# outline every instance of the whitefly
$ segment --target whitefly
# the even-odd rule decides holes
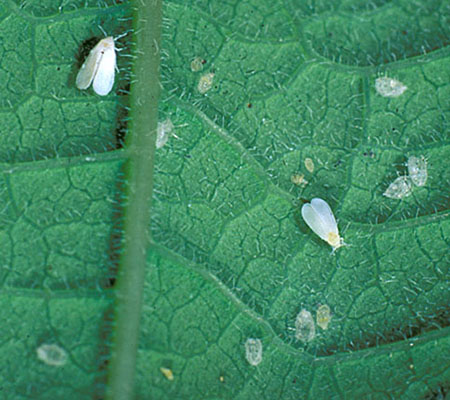
[[[418,157],[414,156],[410,156],[407,163],[409,176],[413,184],[417,186],[425,186],[428,176],[427,167],[427,163],[426,159],[422,156]]]
[[[246,359],[250,365],[255,366],[259,365],[261,363],[262,359],[263,349],[262,342],[260,339],[256,338],[248,338],[245,343],[245,351]]]
[[[404,93],[408,87],[398,80],[386,76],[384,77],[380,77],[376,79],[375,84],[375,88],[378,94],[384,97],[388,97],[393,98],[398,97]]]
[[[303,204],[301,212],[303,218],[307,224],[313,231],[316,234],[322,239],[332,246],[333,251],[346,244],[340,236],[336,220],[330,206],[323,200],[319,198],[312,198],[311,203]]]
[[[411,189],[411,180],[409,176],[399,176],[391,183],[383,194],[386,197],[393,199],[401,199],[410,196],[412,192]]]
[[[306,342],[312,341],[316,337],[316,332],[314,320],[311,313],[307,309],[302,309],[299,313],[296,318],[295,325],[295,337],[299,340]]]
[[[114,83],[116,64],[116,51],[113,36],[109,36],[97,42],[99,43],[92,49],[79,71],[76,78],[76,85],[78,89],[83,90],[87,89],[92,84],[93,89],[98,95],[105,96],[111,91]]]

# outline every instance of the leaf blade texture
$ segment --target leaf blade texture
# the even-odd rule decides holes
[[[242,399],[415,398],[424,399],[448,392],[450,343],[448,283],[450,221],[448,206],[450,174],[444,162],[449,158],[448,129],[450,88],[448,3],[441,1],[312,2],[251,0],[164,1],[161,49],[161,100],[150,109],[140,109],[136,92],[128,93],[134,56],[132,34],[119,39],[118,68],[114,90],[106,99],[76,88],[75,79],[84,55],[106,34],[115,37],[133,29],[132,1],[61,1],[7,1],[0,5],[1,68],[0,133],[0,262],[3,348],[0,386],[9,398],[103,399],[107,390],[117,303],[115,290],[118,268],[133,268],[119,260],[124,247],[123,215],[129,215],[127,191],[132,155],[123,141],[136,134],[128,116],[158,111],[158,121],[171,120],[178,136],[155,150],[154,169],[141,175],[153,177],[153,194],[147,226],[152,236],[146,252],[145,276],[135,378],[135,399]],[[331,257],[328,244],[313,236],[301,219],[300,200],[326,199],[338,219],[340,232],[349,244]],[[382,195],[391,182],[407,173],[405,162],[411,153],[427,159],[427,183],[402,199],[389,199]],[[318,329],[311,341],[295,340],[295,318],[303,308],[313,313],[323,303],[333,312],[326,329]],[[380,76],[391,76],[409,86],[399,97],[378,96],[374,81]],[[244,342],[249,338],[259,338],[264,345],[263,360],[255,367],[246,362]],[[67,355],[64,366],[49,365],[38,358],[37,349],[53,344]],[[203,94],[197,87],[202,76],[213,77]],[[156,78],[148,75],[138,80],[143,92]],[[306,184],[294,185],[292,176],[301,176]],[[304,167],[306,157],[314,161],[314,169]]]

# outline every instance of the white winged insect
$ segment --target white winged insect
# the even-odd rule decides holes
[[[332,246],[333,252],[340,247],[345,245],[344,240],[340,237],[336,221],[332,211],[328,204],[323,200],[319,198],[313,198],[310,203],[304,204],[301,211],[303,218],[309,227],[322,239]]]
[[[76,85],[78,89],[83,90],[87,89],[92,84],[94,90],[98,95],[103,96],[107,95],[113,87],[116,67],[116,50],[113,36],[108,36],[100,41],[90,52],[78,73],[76,80]]]

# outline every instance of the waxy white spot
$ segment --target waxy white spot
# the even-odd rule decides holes
[[[389,198],[396,199],[401,199],[410,195],[411,195],[411,179],[407,176],[399,176],[392,182],[383,194],[385,196]]]
[[[426,159],[422,156],[418,157],[412,156],[408,158],[408,170],[409,176],[413,184],[417,186],[424,186],[427,180],[428,175],[427,170],[427,164]]]
[[[212,86],[213,82],[213,77],[214,79],[215,74],[211,72],[212,73],[207,73],[202,76],[201,77],[198,83],[198,84],[197,88],[200,93],[203,94],[210,90]]]
[[[319,198],[315,198],[310,201],[312,202],[303,205],[301,212],[303,218],[307,224],[319,237],[327,242],[333,247],[333,251],[346,244],[341,237],[340,237],[336,221],[332,211],[328,204],[323,200]]]
[[[158,122],[157,130],[156,147],[158,149],[163,147],[167,142],[170,136],[173,135],[174,127],[173,122],[169,119],[167,119],[162,122]]]
[[[305,309],[302,309],[296,318],[295,325],[295,337],[299,340],[304,342],[308,342],[314,339],[316,335],[315,324],[312,316],[310,312]]]
[[[331,314],[330,307],[327,305],[320,305],[317,310],[316,315],[316,322],[318,326],[324,330],[328,328],[329,323],[331,319]]]
[[[43,344],[37,348],[36,351],[38,359],[48,365],[57,367],[62,366],[67,362],[67,354],[65,350],[59,346],[55,344]]]
[[[378,94],[384,97],[389,97],[393,98],[401,95],[407,90],[407,86],[401,82],[395,79],[387,77],[378,77],[375,82],[375,88]]]
[[[113,37],[109,36],[99,41],[99,42],[90,52],[77,75],[76,82],[77,89],[85,90],[92,84],[94,90],[98,95],[105,96],[110,92],[113,86],[114,82],[116,63],[116,55],[114,41]]]
[[[262,354],[263,350],[262,343],[260,339],[250,338],[248,338],[245,343],[245,346],[246,358],[249,364],[253,366],[256,366],[260,364],[262,360]]]

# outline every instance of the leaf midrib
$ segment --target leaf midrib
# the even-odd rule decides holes
[[[162,0],[138,0],[131,3],[134,13],[133,20],[135,61],[133,65],[130,101],[130,128],[127,135],[127,146],[129,157],[125,167],[126,190],[124,196],[123,252],[120,259],[116,288],[115,325],[113,336],[112,352],[109,372],[107,397],[112,400],[123,400],[133,398],[139,331],[146,267],[147,251],[149,243],[150,208],[153,186],[154,155],[158,114],[158,101],[160,92],[159,73],[162,20]]]

